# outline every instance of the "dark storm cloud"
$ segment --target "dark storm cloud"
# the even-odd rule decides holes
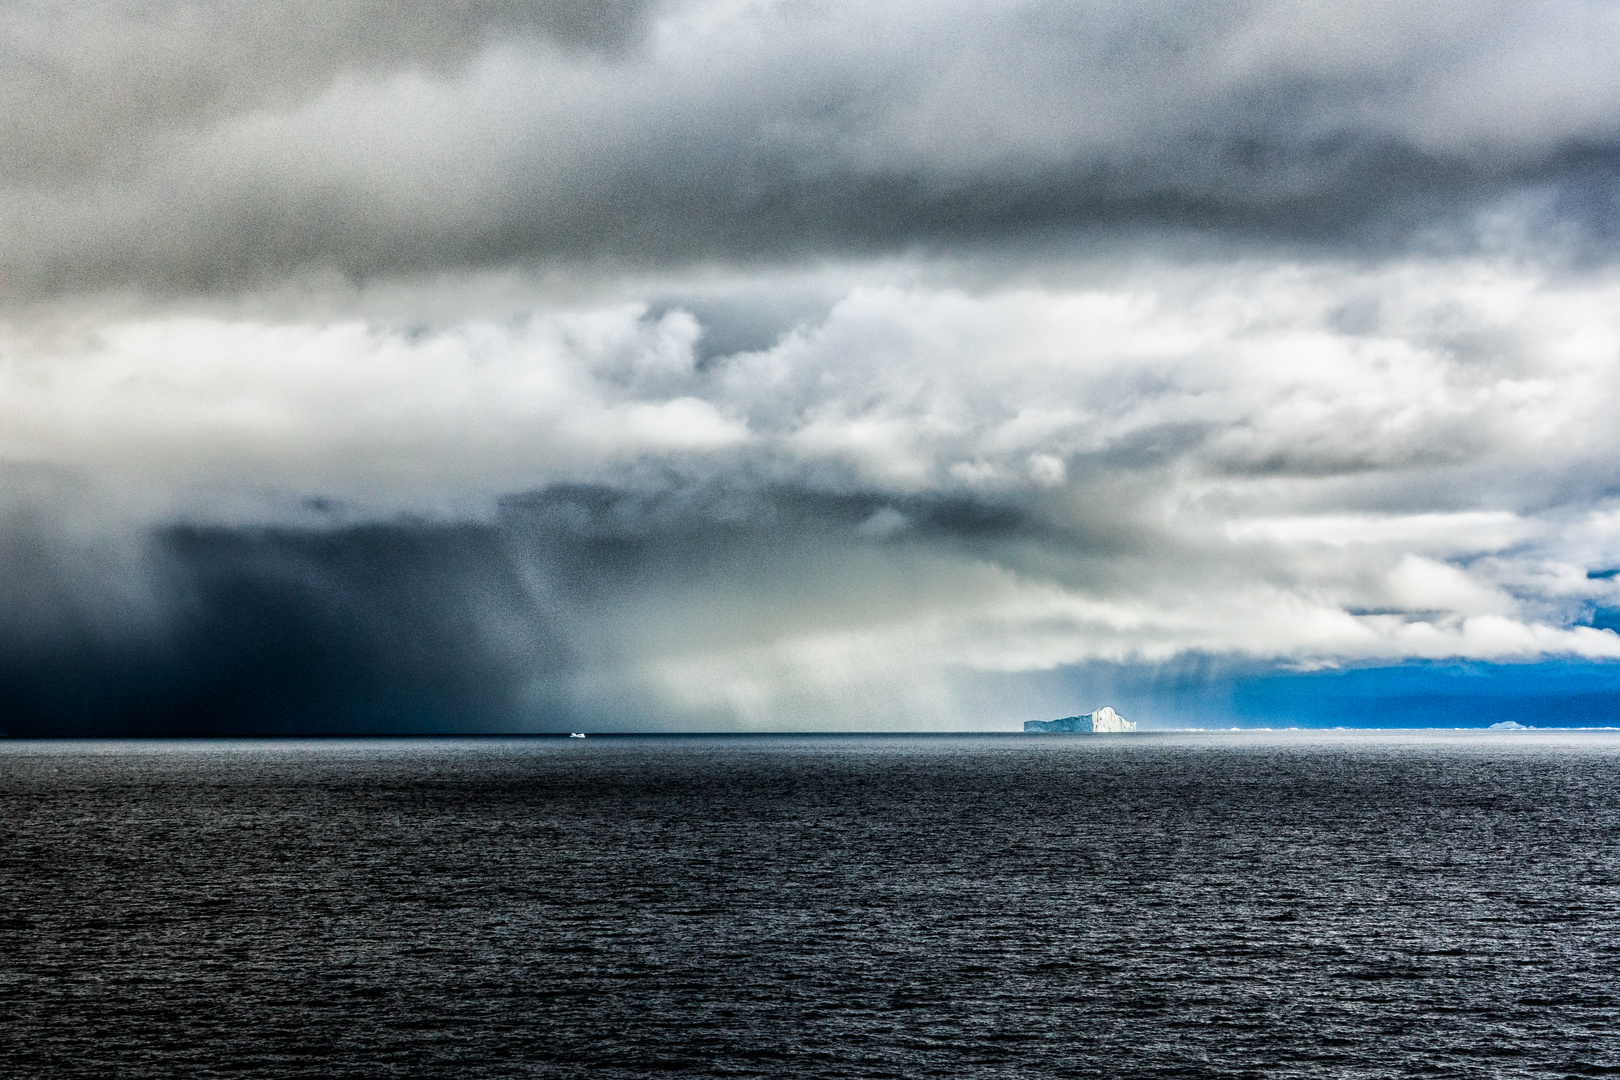
[[[1287,649],[1301,628],[1249,601],[1257,574],[1279,581],[1300,569],[1288,553],[1251,552],[1239,567],[1202,537],[1176,537],[1096,510],[1130,504],[1100,476],[1064,496],[1032,492],[973,495],[746,485],[728,477],[647,487],[568,483],[508,498],[487,523],[438,523],[409,519],[345,526],[162,526],[142,539],[73,549],[72,536],[10,522],[0,624],[0,730],[12,736],[611,730],[750,726],[944,726],[1017,722],[1102,692],[1143,712],[1219,723],[1229,715],[1209,694],[1259,667],[1232,644]],[[1397,569],[1413,601],[1472,587],[1442,563]],[[1476,513],[1471,520],[1394,523],[1396,528],[1469,533],[1463,547],[1492,546],[1488,534],[1514,523]],[[1400,626],[1451,615],[1406,604],[1350,613]],[[855,662],[849,685],[816,686],[794,660],[807,641],[813,672]],[[1375,546],[1380,520],[1371,517],[1339,526]],[[944,617],[947,641],[915,640],[917,624]],[[1187,639],[1154,664],[1143,660],[1161,635]],[[1349,552],[1351,577],[1380,560]],[[1319,566],[1300,585],[1319,590],[1325,578]],[[1303,524],[1336,544],[1319,517]],[[1191,597],[1208,609],[1190,617],[1184,606]],[[312,515],[339,515],[340,507],[322,503]]]
[[[1294,3],[929,5],[617,3],[377,5],[372,4],[11,6],[10,61],[1,75],[0,262],[15,293],[128,284],[161,290],[259,282],[314,269],[371,277],[480,266],[586,259],[620,265],[1031,242],[1078,231],[1188,230],[1239,239],[1371,246],[1489,242],[1491,213],[1573,245],[1613,229],[1620,90],[1604,72],[1620,40],[1620,19],[1604,4],[1358,5],[1353,11]]]
[[[647,721],[650,703],[609,711],[601,701],[572,694],[581,666],[578,641],[602,609],[703,577],[723,591],[726,578],[765,584],[826,562],[816,549],[867,547],[856,528],[886,502],[877,494],[843,495],[785,489],[742,497],[725,490],[638,492],[593,485],[562,485],[507,500],[498,520],[484,525],[402,522],[331,528],[164,527],[137,545],[139,556],[118,561],[65,558],[56,537],[10,523],[0,623],[0,732],[12,735],[166,735],[304,732],[554,730],[585,724],[599,730]],[[1036,527],[1017,507],[921,497],[901,504],[923,543],[948,546],[1006,539]]]
[[[0,729],[12,734],[209,734],[248,732],[486,729],[512,724],[513,663],[520,655],[527,675],[554,674],[562,664],[561,645],[547,636],[547,622],[501,556],[500,538],[485,529],[375,527],[336,533],[170,529],[155,539],[144,560],[144,619],[118,619],[119,611],[67,612],[47,637],[31,631],[26,610],[9,609],[0,643]],[[108,584],[80,566],[76,589]]]

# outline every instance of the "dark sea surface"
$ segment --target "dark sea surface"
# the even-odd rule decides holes
[[[0,743],[0,1075],[11,1077],[391,1076],[1214,1077],[1589,1076],[1620,1071],[1620,733],[1226,733],[1117,736],[615,737],[573,739]]]

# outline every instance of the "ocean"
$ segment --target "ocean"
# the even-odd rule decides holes
[[[0,743],[0,1075],[58,1077],[1529,1077],[1620,1074],[1620,732],[1238,732],[1076,736],[677,736],[505,739]]]

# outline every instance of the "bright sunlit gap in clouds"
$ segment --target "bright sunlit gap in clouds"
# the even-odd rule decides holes
[[[1582,663],[1620,659],[1620,500],[1620,280],[1612,266],[1620,81],[1606,76],[1620,21],[1608,6],[1238,5],[1193,15],[1178,6],[1031,3],[991,5],[474,5],[471,20],[405,4],[382,35],[367,4],[277,5],[300,17],[251,19],[183,4],[10,7],[12,38],[31,60],[0,76],[9,154],[0,167],[0,512],[4,512],[0,675],[16,730],[251,730],[663,728],[1003,728],[1096,705],[1114,670],[1173,684],[1221,670],[1303,672],[1411,662]]]

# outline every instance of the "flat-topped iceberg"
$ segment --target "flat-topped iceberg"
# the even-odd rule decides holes
[[[1105,706],[1091,713],[1049,721],[1025,721],[1024,732],[1057,732],[1061,733],[1076,732],[1098,733],[1113,732],[1135,732],[1136,723],[1126,720],[1110,707]]]

